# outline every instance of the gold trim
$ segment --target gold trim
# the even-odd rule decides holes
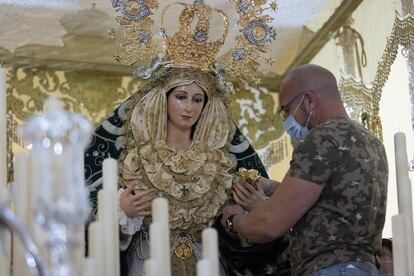
[[[372,115],[370,127],[373,132],[377,134],[382,141],[382,129],[381,120],[379,114],[379,106],[383,89],[390,73],[390,69],[396,58],[399,46],[408,47],[414,46],[414,16],[409,15],[402,17],[396,12],[395,22],[390,36],[387,41],[386,47],[378,66],[376,75],[371,92],[373,102],[372,103]]]
[[[382,127],[379,111],[380,107],[379,107],[383,89],[391,71],[391,67],[395,60],[400,46],[410,48],[414,46],[414,16],[409,15],[402,17],[396,12],[395,20],[391,34],[388,38],[384,51],[376,71],[376,75],[371,87],[367,87],[363,82],[350,78],[348,79],[342,78],[340,82],[340,87],[346,91],[359,91],[359,93],[353,92],[349,95],[342,93],[342,96],[345,102],[352,102],[361,107],[364,112],[361,113],[360,121],[368,127],[379,139],[383,140]]]

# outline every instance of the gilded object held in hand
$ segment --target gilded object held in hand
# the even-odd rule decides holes
[[[256,181],[260,176],[259,172],[257,170],[253,169],[247,170],[249,169],[243,168],[239,168],[237,174],[241,177],[247,182],[251,184],[252,183]]]

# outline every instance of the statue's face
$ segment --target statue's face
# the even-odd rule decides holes
[[[168,123],[173,125],[178,128],[184,130],[191,130],[192,126],[196,124],[202,112],[205,101],[205,92],[195,83],[188,85],[180,86],[176,87],[169,95],[167,100],[168,104]]]

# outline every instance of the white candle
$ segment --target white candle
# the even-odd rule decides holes
[[[399,132],[394,135],[394,143],[395,153],[396,173],[397,177],[400,176],[408,176],[408,161],[406,149],[406,143],[405,134],[401,132]]]
[[[7,110],[7,90],[6,77],[7,69],[0,67],[0,186],[7,188],[7,116],[6,118]],[[4,202],[7,197],[7,193],[0,193],[0,202]]]
[[[29,199],[28,172],[29,174],[29,159],[28,154],[22,152],[15,155],[14,170],[14,183],[17,193],[15,204],[15,212],[16,216],[20,219],[23,225],[27,228],[29,223],[28,218],[30,213],[29,212],[30,209],[28,205]],[[13,267],[14,275],[29,275],[29,270],[25,258],[25,254],[22,247],[21,242],[15,234],[13,237]]]
[[[105,190],[109,190],[115,192],[117,191],[118,185],[117,180],[118,182],[118,176],[117,163],[116,159],[108,158],[104,160],[102,168],[103,168],[103,187]]]
[[[202,236],[203,258],[208,260],[208,261],[210,265],[210,275],[213,276],[219,276],[219,269],[218,248],[218,235],[216,230],[212,228],[207,228],[203,230],[202,235]]]
[[[17,194],[15,205],[15,213],[23,223],[26,227],[28,223],[28,218],[30,207],[28,206],[29,198],[29,185],[28,181],[29,167],[29,157],[27,153],[20,152],[15,155],[14,170],[14,184],[16,188]]]
[[[119,234],[117,212],[118,207],[116,190],[117,188],[117,162],[113,159],[106,159],[103,163],[103,189],[98,192],[98,217],[101,222],[102,220],[105,243],[105,258],[104,263],[106,275],[115,276],[119,275],[120,271],[119,254]]]
[[[37,193],[40,192],[36,185],[37,185],[37,180],[40,173],[38,169],[38,165],[35,160],[34,154],[31,150],[29,153],[29,188],[28,207],[28,224],[29,232],[34,235],[34,225],[36,224],[35,219],[35,213],[36,203]]]
[[[154,199],[152,205],[152,213],[153,221],[157,222],[161,222],[162,224],[166,224],[168,221],[169,220],[168,215],[168,201],[164,198],[159,197],[159,198]]]
[[[208,260],[206,259],[202,259],[197,262],[197,276],[211,276],[210,269],[210,264]]]
[[[397,186],[398,200],[399,214],[402,214],[406,219],[405,226],[406,224],[406,232],[405,239],[406,237],[408,260],[414,260],[414,242],[413,223],[412,200],[412,195],[411,182],[409,178],[408,169],[408,161],[406,148],[406,144],[405,133],[399,132],[394,135],[395,156],[396,170]],[[409,262],[409,275],[414,275],[414,262]]]
[[[73,196],[74,196],[73,200],[78,203],[85,206],[90,206],[87,198],[85,189],[84,168],[84,152],[82,148],[78,148],[79,152],[76,153],[76,159],[80,161],[77,164],[77,178],[75,182],[76,188],[72,189]],[[88,275],[89,263],[86,263],[87,259],[85,259],[85,229],[82,224],[76,231],[75,235],[76,235],[77,246],[74,251],[75,260],[74,260],[79,272],[79,275]],[[71,154],[75,154],[75,150],[74,152]],[[95,262],[91,260],[90,262]]]
[[[164,257],[165,259],[164,250],[165,250],[164,246],[163,235],[164,233],[162,224],[158,222],[153,222],[150,226],[150,256],[152,260],[157,261],[161,271],[160,272],[163,276],[164,274]]]
[[[90,257],[86,258],[85,258],[83,262],[84,264],[84,270],[83,275],[86,276],[91,276],[100,275],[96,273],[97,271],[96,263],[94,258]]]
[[[31,150],[29,154],[29,188],[28,207],[28,231],[33,236],[34,242],[38,245],[38,249],[40,253],[40,255],[47,259],[46,261],[50,264],[49,255],[50,255],[46,246],[47,235],[45,231],[37,224],[35,219],[36,215],[35,213],[37,201],[39,197],[39,194],[43,192],[39,187],[42,185],[39,182],[40,176],[42,173],[41,167],[37,161],[37,158],[34,151]]]
[[[110,195],[108,191],[102,190],[98,192],[98,202],[99,200],[104,203],[98,207],[103,211],[99,211],[99,220],[102,221],[102,226],[101,230],[103,235],[102,239],[104,250],[104,270],[106,275],[110,276],[119,274],[119,269],[116,268],[119,267],[119,236],[117,236],[118,240],[114,239],[116,233],[118,233],[118,222],[114,218],[114,214],[110,212],[110,206],[115,207],[111,203],[115,198]]]
[[[77,243],[76,247],[73,252],[74,258],[74,263],[76,267],[76,271],[78,272],[78,275],[82,275],[82,274],[86,273],[85,252],[85,242],[84,244],[85,238],[85,232],[84,227],[78,227],[80,228],[76,230],[75,234],[75,238]]]
[[[170,250],[170,239],[169,224],[168,201],[164,198],[155,198],[152,204],[152,213],[153,223],[156,222],[161,223],[163,231],[162,237],[163,249],[163,275],[170,276],[171,274],[171,269],[170,254],[169,256]]]
[[[0,202],[3,203],[7,200],[8,195],[7,182],[7,132],[6,134],[7,128],[7,120],[6,116],[7,112],[7,93],[6,76],[7,70],[0,65]],[[0,275],[9,275],[10,269],[11,243],[10,236],[8,232],[3,232],[2,235],[5,238],[4,242],[0,246]]]
[[[2,228],[0,235],[0,264],[0,275],[10,275],[11,261],[11,237],[9,233],[3,229]]]
[[[10,258],[11,256],[9,255],[11,250],[9,248],[11,244],[9,232],[5,229],[1,229],[0,232],[0,275],[9,275],[10,273]],[[5,185],[3,186],[1,182],[0,185],[0,193],[3,197],[4,196],[8,193],[8,190]]]
[[[394,276],[404,276],[408,275],[408,267],[409,263],[408,261],[407,244],[405,239],[406,233],[406,229],[405,216],[401,215],[394,215],[392,218],[392,230],[393,240],[392,244],[393,250],[393,256]]]
[[[95,266],[95,270],[96,274],[93,275],[104,275],[103,268],[104,270],[105,255],[104,257],[105,249],[104,245],[105,243],[103,230],[102,223],[98,221],[95,221],[90,224],[88,228],[88,253],[89,257],[94,259]]]
[[[159,269],[161,266],[158,261],[151,259],[149,259],[145,261],[144,266],[144,275],[147,276],[157,276],[162,275],[159,273]]]

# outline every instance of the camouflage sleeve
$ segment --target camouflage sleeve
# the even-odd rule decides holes
[[[318,128],[308,133],[303,142],[299,143],[293,153],[292,159],[290,163],[290,167],[287,175],[293,177],[298,178],[315,183],[323,186],[337,166],[340,158],[340,153],[332,132],[336,131],[331,128]]]

